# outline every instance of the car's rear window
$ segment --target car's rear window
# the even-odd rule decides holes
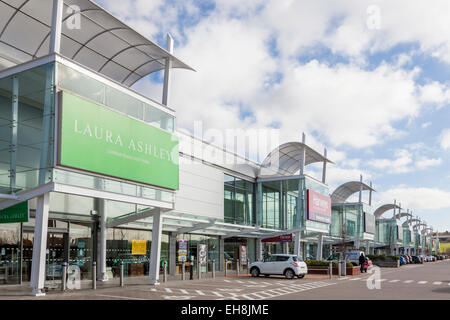
[[[283,261],[287,261],[289,258],[289,256],[277,256],[276,259],[276,261],[282,262]]]

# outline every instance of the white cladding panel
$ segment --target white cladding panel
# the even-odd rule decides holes
[[[224,215],[224,177],[222,171],[213,167],[201,163],[196,161],[189,161],[185,158],[180,158],[179,173],[179,189],[176,194],[175,211],[185,213],[202,216],[223,219]]]

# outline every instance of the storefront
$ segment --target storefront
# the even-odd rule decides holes
[[[166,261],[170,275],[180,274],[182,262],[197,267],[200,260],[203,271],[211,270],[213,260],[216,270],[223,270],[227,259],[235,269],[238,260],[243,264],[257,260],[270,253],[293,253],[307,259],[321,259],[331,253],[338,242],[346,238],[356,249],[377,238],[380,243],[391,238],[377,221],[381,234],[374,237],[371,203],[348,203],[342,188],[335,195],[346,199],[333,205],[326,179],[327,151],[322,154],[307,145],[305,139],[281,144],[269,153],[262,163],[258,163],[176,129],[176,112],[168,105],[171,68],[193,69],[173,55],[173,40],[169,35],[165,49],[145,38],[94,3],[85,0],[29,1],[22,5],[0,3],[0,19],[7,22],[0,32],[7,36],[0,51],[0,233],[0,284],[30,284],[33,295],[44,295],[44,288],[60,286],[63,262],[67,262],[70,270],[78,275],[81,281],[96,278],[103,282],[118,276],[120,262],[124,263],[125,277],[148,276],[150,284],[158,284],[162,263]],[[163,71],[164,81],[161,104],[129,88],[137,81],[157,71]],[[79,16],[82,30],[70,28],[65,22],[73,16],[68,6],[74,4],[80,7]],[[311,164],[322,164],[321,180],[306,174],[305,167]],[[97,265],[97,274],[92,273],[94,261]],[[30,37],[23,37],[23,32],[30,32]],[[374,190],[364,185],[363,190]]]
[[[375,225],[375,218],[371,204],[372,194],[375,190],[370,186],[362,182],[362,176],[360,181],[353,181],[345,183],[338,187],[331,195],[332,203],[332,218],[330,232],[330,236],[339,239],[332,242],[336,252],[346,252],[360,249],[368,253],[372,252],[375,239],[376,228]],[[359,202],[346,202],[350,197],[357,193],[359,194]],[[363,191],[369,191],[369,198],[368,203],[363,203]]]

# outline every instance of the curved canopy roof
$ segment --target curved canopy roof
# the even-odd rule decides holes
[[[272,151],[265,159],[261,165],[261,167],[271,168],[279,173],[284,174],[292,175],[299,171],[300,166],[300,162],[302,155],[302,149],[305,148],[305,166],[317,162],[322,162],[326,161],[330,163],[334,163],[322,155],[305,144],[298,142],[289,142],[279,146]]]
[[[400,213],[396,214],[396,219],[399,219],[406,216],[411,217],[412,217],[412,214],[405,212]]]
[[[362,182],[358,181],[351,181],[345,183],[341,185],[337,188],[335,190],[332,194],[331,197],[332,203],[343,203],[353,194],[360,191],[361,186],[362,186],[362,190],[368,190],[375,191],[375,190],[366,184]]]
[[[193,69],[113,16],[98,5],[89,0],[64,0],[61,45],[60,53],[65,56],[85,66],[125,85],[130,86],[140,79],[151,73],[165,68],[166,58],[171,59],[173,68]],[[52,17],[53,0],[0,0],[0,70],[49,54],[51,21]],[[76,6],[80,8],[80,15],[68,6]],[[78,20],[80,28],[76,27]]]
[[[374,213],[376,219],[380,218],[386,211],[391,210],[395,208],[401,209],[400,206],[392,204],[385,204],[376,209]]]

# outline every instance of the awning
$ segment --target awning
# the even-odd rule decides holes
[[[375,190],[366,184],[362,182],[358,181],[350,181],[339,186],[331,195],[332,203],[345,203],[349,197],[355,193],[360,191],[360,189],[364,190],[368,190],[375,191]]]
[[[325,162],[334,163],[326,158],[318,152],[305,144],[298,142],[290,142],[281,145],[274,149],[265,159],[261,165],[261,171],[264,171],[264,167],[273,171],[289,175],[293,175],[299,171],[303,148],[305,148],[305,166],[314,163],[327,161]],[[265,175],[263,173],[259,175]]]
[[[375,218],[378,219],[383,215],[386,211],[396,209],[401,209],[401,207],[395,204],[385,204],[376,209],[374,213]]]
[[[172,68],[183,68],[193,70],[192,68],[156,44],[146,38],[116,18],[98,5],[89,0],[64,0],[61,47],[61,54],[87,67],[127,86],[131,86],[137,81],[151,73],[165,68],[166,58],[172,60]],[[0,70],[49,54],[50,36],[50,30],[52,15],[53,0],[0,0]],[[80,10],[79,14],[68,6],[77,6]],[[79,27],[75,24],[79,16]]]

